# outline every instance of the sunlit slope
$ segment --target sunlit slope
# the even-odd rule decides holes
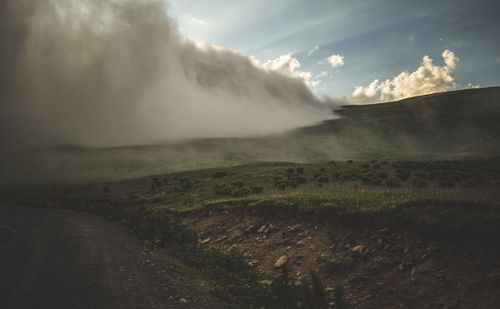
[[[392,157],[437,156],[451,157],[458,156],[481,156],[496,155],[500,153],[500,86],[491,88],[475,89],[441,93],[415,97],[395,102],[369,105],[346,106],[334,111],[341,119],[327,121],[319,125],[298,130],[294,133],[297,137],[316,136],[323,136],[326,142],[330,136],[334,136],[336,142],[342,144],[345,153],[351,153],[356,156],[364,157],[369,154]]]

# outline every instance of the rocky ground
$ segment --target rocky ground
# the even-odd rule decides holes
[[[353,308],[500,308],[500,261],[497,254],[480,243],[463,241],[452,242],[440,241],[432,237],[421,238],[414,232],[383,228],[353,226],[297,216],[260,214],[245,207],[226,210],[205,210],[184,215],[183,223],[191,227],[197,232],[201,243],[225,252],[235,250],[247,258],[249,265],[264,274],[277,275],[285,263],[298,284],[300,280],[307,277],[311,270],[316,272],[321,278],[332,306],[334,298],[334,286],[342,284]],[[261,283],[270,284],[270,280]]]

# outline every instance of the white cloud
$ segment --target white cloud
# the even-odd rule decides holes
[[[316,78],[322,78],[326,76],[327,76],[328,72],[326,71],[324,71],[319,74],[314,77]]]
[[[472,83],[468,83],[467,86],[472,89],[475,89],[480,88],[480,84],[474,85]]]
[[[358,104],[393,101],[403,99],[409,97],[445,91],[457,88],[457,84],[451,74],[453,73],[459,60],[451,50],[445,50],[442,55],[445,65],[441,66],[434,65],[432,60],[428,55],[424,56],[420,67],[415,71],[411,73],[406,71],[399,74],[392,79],[388,79],[383,82],[375,79],[368,87],[357,86],[352,94],[347,96],[346,100],[353,104]]]
[[[195,18],[197,17],[192,17],[189,22],[191,24],[201,25],[205,25],[205,21],[203,19]]]
[[[316,80],[311,80],[312,76],[312,72],[306,72],[298,70],[301,66],[300,62],[289,53],[281,56],[275,59],[266,61],[262,66],[265,70],[271,71],[275,71],[287,76],[302,79],[306,85],[313,87],[317,86],[321,82]]]
[[[409,38],[410,41],[414,41],[414,37],[412,34]]]
[[[319,46],[317,45],[311,49],[308,53],[307,56],[309,57],[319,50]]]
[[[328,57],[328,62],[333,68],[343,66],[344,64],[344,57],[340,55],[336,54],[337,55],[332,55]]]

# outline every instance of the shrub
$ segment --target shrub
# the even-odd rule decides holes
[[[408,170],[398,169],[400,170],[396,170],[396,177],[401,180],[405,181],[409,179],[410,177],[410,171]]]
[[[304,177],[297,174],[292,174],[287,176],[288,180],[287,185],[289,185],[293,187],[293,188],[297,188],[300,184],[303,184],[307,182],[307,179]]]
[[[294,172],[294,169],[292,168],[288,168],[286,171],[286,173],[291,174],[295,173]]]
[[[302,174],[304,173],[304,168],[300,167],[298,168],[297,169],[297,173]]]
[[[234,187],[240,188],[244,186],[244,182],[240,181],[235,181],[237,182],[233,182],[230,184]]]
[[[191,188],[193,186],[193,182],[190,178],[186,177],[183,177],[178,179],[179,184],[182,188],[186,190]]]
[[[214,192],[218,195],[223,196],[230,196],[232,193],[232,188],[229,187],[223,184],[224,185],[216,185]]]
[[[319,173],[313,176],[314,180],[318,182],[323,183],[329,182],[329,178],[328,175],[327,175],[323,173]]]
[[[397,179],[391,178],[389,179],[387,179],[386,184],[387,187],[394,188],[399,187],[400,184],[399,183]]]
[[[249,189],[251,189],[252,193],[257,194],[261,193],[263,190],[264,189],[260,186],[253,186]]]
[[[286,183],[284,182],[275,182],[274,184],[275,188],[281,191],[285,190],[286,188]]]
[[[248,188],[244,187],[237,187],[232,190],[232,194],[230,194],[234,197],[243,197],[248,196],[251,192]]]
[[[421,179],[414,179],[412,182],[413,186],[421,188],[429,186],[427,185],[429,184],[425,181]]]
[[[215,178],[221,178],[227,176],[227,172],[216,172],[212,174],[212,177]]]
[[[377,172],[377,177],[384,179],[386,179],[388,177],[388,173],[386,172],[379,172],[378,174]]]

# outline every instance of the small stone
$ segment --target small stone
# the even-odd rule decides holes
[[[404,269],[403,263],[402,265],[401,263],[398,267],[399,270],[403,271]]]
[[[351,249],[353,253],[354,252],[356,253],[363,254],[364,252],[364,246],[360,245],[358,245]]]
[[[326,287],[324,290],[325,292],[329,292],[334,291],[334,288],[330,287]]]
[[[224,236],[222,236],[215,241],[216,242],[221,242],[227,239],[228,238],[225,234]]]
[[[278,258],[274,264],[274,268],[280,268],[285,265],[288,261],[288,257],[285,255],[284,255],[279,258]]]
[[[258,265],[259,265],[260,261],[259,263],[259,260],[255,259],[251,260],[248,262],[248,264],[250,267],[254,267]]]
[[[188,300],[184,298],[180,298],[180,302],[184,304],[187,304],[189,301]]]
[[[263,233],[266,228],[266,225],[264,225],[260,227],[258,231],[258,233]]]
[[[411,271],[411,277],[414,277],[416,273],[416,269],[414,266]]]
[[[262,285],[271,285],[272,283],[272,281],[270,280],[262,280],[258,282]]]
[[[205,239],[200,242],[201,244],[205,244],[209,242],[210,242],[211,238],[209,237]]]
[[[378,246],[379,245],[381,245],[383,241],[383,240],[384,239],[381,238],[377,239]]]

